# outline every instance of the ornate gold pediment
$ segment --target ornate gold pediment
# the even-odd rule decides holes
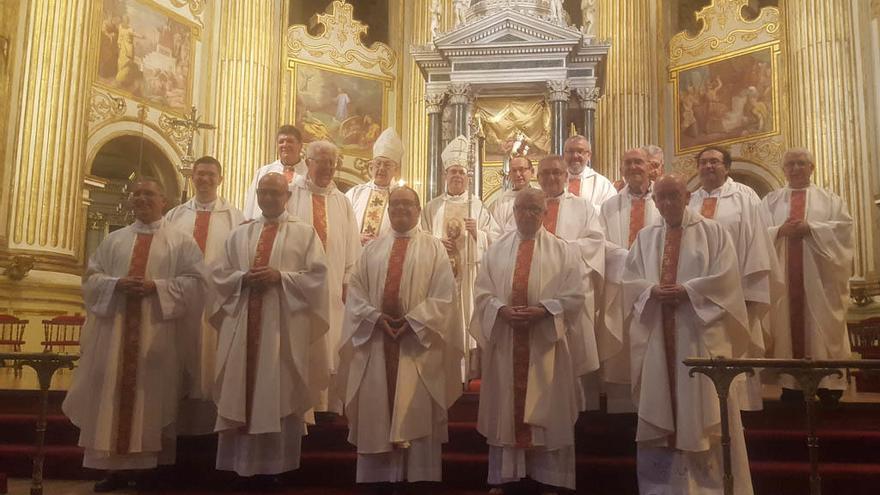
[[[326,13],[315,15],[315,24],[321,28],[319,36],[312,36],[304,25],[294,25],[287,30],[287,54],[289,58],[311,61],[344,69],[391,77],[395,77],[397,58],[395,52],[386,44],[377,42],[368,47],[363,44],[362,37],[367,31],[368,26],[353,18],[353,6],[345,1],[335,0],[328,6]]]
[[[673,36],[670,42],[669,55],[670,67],[686,65],[708,58],[753,47],[760,44],[777,41],[780,36],[780,14],[778,9],[773,7],[764,7],[753,21],[745,19],[742,13],[744,7],[748,5],[749,0],[715,0],[710,4],[695,14],[697,19],[702,21],[704,27],[694,37],[685,32],[681,32]]]

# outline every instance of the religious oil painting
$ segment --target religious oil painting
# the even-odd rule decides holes
[[[335,143],[345,155],[370,158],[373,144],[386,125],[387,94],[390,82],[381,78],[337,70],[300,62],[291,62],[295,97],[293,113],[295,125],[303,132],[303,142],[325,140]]]
[[[198,27],[181,17],[143,0],[103,0],[100,16],[99,37],[100,41],[95,80],[99,85],[147,104],[183,114],[190,106],[195,42],[198,35]]]
[[[770,45],[709,60],[674,69],[671,74],[675,86],[676,108],[676,144],[677,152],[694,150],[712,144],[729,144],[777,134],[779,130],[776,59],[779,45]]]

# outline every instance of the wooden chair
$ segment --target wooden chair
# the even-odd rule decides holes
[[[29,321],[27,320],[22,320],[10,315],[0,314],[0,349],[7,352],[17,353],[22,352],[22,347],[25,342],[23,339],[25,329]],[[12,359],[12,367],[14,371],[14,376],[21,376],[21,367],[17,361]],[[0,366],[6,366],[6,362],[0,361]]]
[[[880,316],[863,320],[859,322],[848,323],[848,330],[852,351],[860,354],[861,358],[866,359],[880,359]],[[856,370],[854,374],[856,378],[856,386],[858,391],[865,392],[880,392],[880,376],[875,373],[866,373]]]
[[[42,321],[44,329],[44,340],[42,343],[44,352],[53,352],[61,354],[68,354],[67,350],[72,347],[78,348],[80,344],[80,337],[85,318],[78,314],[73,315],[63,315],[47,320]]]

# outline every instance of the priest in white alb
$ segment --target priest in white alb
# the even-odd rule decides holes
[[[261,179],[256,192],[262,216],[236,228],[227,242],[223,260],[215,269],[212,277],[216,292],[210,321],[220,330],[214,396],[217,407],[217,470],[234,471],[241,477],[261,476],[253,479],[257,488],[275,487],[278,479],[271,476],[299,468],[301,437],[305,434],[304,415],[314,408],[329,383],[326,360],[326,335],[328,318],[325,256],[318,236],[312,226],[289,214],[285,209],[290,195],[286,176],[272,172]]]
[[[388,217],[387,206],[389,189],[400,175],[401,162],[404,152],[403,143],[393,128],[387,128],[379,136],[373,146],[373,157],[368,164],[368,168],[371,180],[367,183],[354,186],[345,193],[353,208],[358,225],[362,245],[366,244],[377,237],[390,232],[391,228]]]
[[[345,409],[349,427],[349,441],[357,447],[357,482],[379,484],[441,480],[441,445],[447,441],[447,410],[461,394],[460,366],[463,355],[462,322],[454,316],[456,288],[443,243],[419,228],[421,210],[417,193],[408,187],[398,187],[390,192],[388,209],[392,232],[377,239],[366,246],[350,280],[342,342],[340,372],[346,374]]]
[[[132,185],[130,203],[136,220],[133,224],[108,234],[89,261],[83,280],[83,295],[87,316],[81,339],[81,359],[62,407],[65,414],[80,431],[79,446],[84,448],[83,467],[110,471],[107,478],[95,484],[95,492],[105,492],[125,488],[131,480],[123,470],[144,470],[175,462],[175,424],[180,397],[181,359],[177,336],[191,330],[188,324],[198,317],[198,309],[188,304],[191,299],[203,298],[204,286],[202,255],[192,235],[173,228],[162,216],[166,201],[160,183],[143,178]]]
[[[256,190],[260,179],[268,173],[281,173],[287,178],[289,187],[293,188],[294,180],[306,174],[306,166],[301,155],[303,144],[301,131],[292,125],[281,125],[276,134],[276,146],[278,157],[275,161],[259,168],[256,172],[252,181],[246,192],[244,207],[242,211],[246,219],[259,219],[261,212],[257,199]]]
[[[488,207],[489,210],[502,232],[507,232],[516,230],[516,226],[513,214],[513,204],[517,193],[524,188],[531,187],[530,182],[535,171],[532,161],[524,155],[519,155],[510,157],[508,175],[509,177],[510,189],[503,190]]]
[[[587,199],[597,212],[604,201],[615,195],[617,191],[610,180],[592,168],[592,152],[590,140],[581,135],[575,135],[570,137],[564,142],[563,157],[569,171],[568,191],[577,196]]]
[[[540,160],[537,169],[538,181],[547,198],[547,211],[543,220],[543,227],[547,232],[573,244],[577,249],[586,274],[583,322],[586,326],[581,334],[584,338],[583,342],[571,342],[571,352],[584,354],[579,360],[592,363],[605,357],[611,346],[611,336],[596,334],[602,328],[596,326],[597,301],[600,300],[605,268],[605,258],[604,237],[597,212],[587,199],[577,196],[566,190],[569,174],[563,158],[557,155],[550,155]],[[599,378],[597,373],[588,374],[586,370],[576,370],[576,374],[584,382],[584,408],[591,410],[599,409]]]
[[[223,179],[221,163],[211,156],[203,156],[195,161],[192,167],[192,181],[195,191],[195,197],[167,212],[165,218],[169,224],[192,236],[204,256],[205,264],[209,271],[224,257],[225,243],[232,230],[244,221],[242,213],[223,198],[218,196],[217,191]],[[184,400],[181,404],[177,425],[177,434],[190,435],[204,435],[213,433],[216,419],[216,409],[210,393],[213,388],[217,339],[217,330],[211,326],[204,311],[194,311],[198,318],[193,324],[200,331],[189,331],[179,336],[188,338],[182,339],[180,349],[184,364]],[[213,291],[207,290],[206,299],[212,297]],[[192,298],[190,304],[196,304]]]
[[[703,358],[741,356],[749,344],[748,318],[741,289],[737,257],[730,237],[721,224],[703,217],[687,208],[689,195],[685,180],[673,174],[659,178],[653,188],[654,201],[663,219],[661,223],[647,226],[640,231],[627,257],[624,278],[624,303],[630,318],[630,340],[632,392],[637,410],[637,470],[640,493],[663,495],[719,495],[723,489],[720,411],[718,396],[711,379],[703,375],[691,376],[682,361],[690,356]],[[753,493],[737,395],[731,394],[728,406],[735,495],[749,495]]]
[[[441,154],[444,167],[445,193],[428,202],[422,212],[422,227],[444,243],[454,272],[458,291],[458,306],[462,321],[469,321],[473,309],[473,284],[482,258],[489,246],[500,234],[500,229],[489,211],[475,194],[469,196],[470,178],[468,174],[469,161],[469,142],[465,136],[459,136],[448,144]],[[470,352],[477,344],[469,338],[466,347],[467,359],[472,361],[464,364],[471,370],[466,374],[472,376],[477,365]]]
[[[691,195],[689,207],[706,218],[713,219],[722,224],[730,235],[737,255],[743,293],[749,320],[751,342],[745,355],[733,357],[763,358],[765,350],[765,336],[770,337],[770,321],[765,317],[784,291],[778,264],[767,229],[769,220],[757,194],[748,186],[734,181],[729,176],[732,160],[730,153],[726,148],[711,146],[700,151],[696,157],[700,187]],[[763,406],[762,393],[763,389],[760,377],[757,373],[746,378],[739,389],[741,408],[748,410],[761,410]]]
[[[625,259],[637,235],[646,226],[660,222],[660,215],[654,204],[652,196],[652,168],[647,151],[642,148],[633,148],[623,154],[620,167],[624,185],[618,194],[602,203],[599,216],[606,240],[606,274],[600,318],[598,324],[604,327],[598,334],[613,337],[603,348],[605,352],[601,370],[602,388],[606,395],[607,411],[611,413],[634,412],[630,389],[629,320],[624,317],[625,310],[622,297],[622,280]]]
[[[773,358],[851,359],[851,352],[846,323],[846,317],[849,295],[848,283],[852,273],[853,247],[853,221],[843,200],[833,192],[818,187],[810,182],[815,168],[815,160],[811,152],[802,148],[793,148],[786,152],[783,159],[783,169],[788,185],[767,195],[762,202],[770,213],[770,232],[787,286],[782,298],[784,311],[774,312],[773,339]],[[844,373],[842,377],[826,377],[820,382],[819,397],[824,402],[835,403],[847,386]],[[789,375],[780,375],[780,382],[783,387],[783,396],[799,394],[790,392],[800,387]]]
[[[288,212],[314,227],[326,256],[329,323],[326,351],[332,385],[338,364],[338,348],[340,341],[347,285],[355,264],[360,255],[361,245],[355,214],[349,201],[337,188],[333,179],[335,174],[339,152],[335,145],[326,141],[316,141],[308,144],[306,152],[307,175],[296,181],[288,205]],[[329,411],[341,413],[341,392],[332,388],[318,406],[317,411]]]
[[[475,287],[475,309],[469,330],[482,349],[482,377],[477,429],[489,443],[488,483],[497,487],[493,491],[514,489],[513,484],[527,477],[543,485],[541,493],[554,493],[559,488],[575,490],[575,424],[580,408],[579,388],[574,370],[592,371],[598,368],[598,361],[578,362],[578,355],[572,352],[568,343],[582,341],[584,301],[587,292],[585,266],[576,246],[549,233],[541,226],[547,206],[543,191],[529,188],[518,193],[514,206],[517,231],[507,233],[492,245],[486,253]]]

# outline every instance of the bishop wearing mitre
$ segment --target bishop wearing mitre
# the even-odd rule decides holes
[[[313,226],[326,256],[329,321],[326,352],[332,385],[338,366],[338,348],[340,341],[346,290],[352,271],[361,251],[361,246],[355,214],[347,198],[337,188],[333,180],[339,156],[338,147],[327,141],[316,141],[308,144],[306,152],[307,176],[296,181],[287,207],[290,214]],[[333,387],[317,407],[318,411],[342,412],[340,392]]]
[[[272,172],[260,179],[256,193],[262,213],[260,218],[237,227],[228,240],[223,258],[212,274],[216,294],[210,320],[219,331],[214,399],[217,406],[217,469],[233,471],[244,477],[279,474],[299,467],[301,438],[305,434],[304,417],[317,403],[328,382],[325,335],[328,327],[326,267],[321,241],[312,226],[288,213],[285,208],[290,196],[286,176]],[[274,483],[275,478],[254,478],[255,483]]]
[[[160,185],[156,180],[140,179],[132,186],[130,201],[136,221],[131,225],[111,233],[103,240],[90,260],[83,281],[83,293],[87,316],[81,339],[81,359],[62,407],[63,411],[80,430],[79,446],[84,448],[83,467],[110,471],[107,478],[95,484],[95,492],[105,492],[123,488],[131,481],[122,470],[144,470],[175,462],[175,424],[180,396],[181,356],[177,341],[178,335],[190,331],[189,324],[193,320],[191,300],[201,298],[204,291],[201,251],[191,236],[174,228],[161,216],[167,201]]]
[[[456,290],[452,272],[443,243],[418,227],[421,207],[417,193],[408,187],[399,187],[390,192],[388,209],[392,232],[375,240],[366,246],[350,280],[342,342],[340,373],[345,373],[345,411],[350,429],[349,441],[357,447],[357,483],[392,483],[441,480],[441,445],[447,441],[447,410],[461,394],[460,366],[463,354],[462,322],[454,316]]]
[[[303,141],[301,132],[298,128],[287,124],[279,127],[276,136],[276,147],[278,158],[273,162],[260,167],[256,172],[252,181],[246,192],[244,207],[242,211],[246,219],[258,219],[261,213],[256,194],[259,181],[262,177],[270,173],[283,173],[291,189],[296,178],[306,175],[306,166],[301,156]]]
[[[222,166],[214,157],[205,156],[196,160],[192,167],[192,181],[196,195],[188,201],[170,210],[165,216],[166,222],[182,231],[191,234],[205,258],[205,263],[209,270],[223,258],[226,240],[233,229],[244,220],[241,212],[225,199],[218,196],[217,191],[223,179]],[[213,387],[217,338],[217,330],[211,326],[204,311],[200,311],[194,325],[200,331],[189,331],[182,335],[189,338],[182,340],[180,350],[183,354],[184,368],[184,396],[177,424],[178,434],[203,435],[213,433],[216,419],[216,412],[211,393]],[[214,291],[208,290],[205,298],[211,298]]]
[[[482,353],[482,377],[477,429],[489,443],[489,485],[504,485],[528,477],[544,485],[543,493],[552,493],[557,488],[575,489],[574,424],[578,417],[581,401],[575,370],[597,368],[598,362],[587,363],[577,362],[584,357],[573,352],[569,342],[582,342],[586,270],[577,246],[555,236],[541,226],[547,208],[545,193],[528,187],[518,194],[513,208],[518,231],[507,233],[492,245],[485,255],[475,286],[475,308],[469,331],[478,342]]]
[[[470,179],[468,173],[469,161],[469,142],[465,136],[461,135],[450,142],[441,154],[444,167],[445,192],[428,203],[422,212],[422,228],[441,240],[447,251],[454,273],[459,294],[458,299],[462,321],[469,321],[473,308],[473,286],[480,261],[491,243],[501,234],[500,229],[489,211],[483,204],[477,195],[469,195]],[[467,351],[475,347],[475,342],[471,341],[466,347]]]
[[[703,217],[686,207],[689,197],[685,180],[674,174],[659,178],[653,189],[654,200],[663,222],[642,228],[626,257],[623,284],[624,303],[630,318],[630,342],[632,393],[637,410],[637,472],[640,492],[661,495],[705,495],[722,493],[723,485],[720,403],[714,385],[708,377],[699,374],[692,376],[682,360],[691,357],[720,357],[741,356],[750,343],[750,333],[738,267],[738,260],[730,235],[721,224]],[[737,394],[731,394],[728,406],[735,495],[751,495],[752,487]]]
[[[400,175],[401,162],[404,151],[402,142],[393,128],[386,128],[375,141],[373,148],[373,157],[368,164],[368,168],[371,180],[367,183],[354,186],[345,193],[353,208],[358,225],[362,244],[366,244],[372,240],[391,231],[387,208],[389,189]]]

